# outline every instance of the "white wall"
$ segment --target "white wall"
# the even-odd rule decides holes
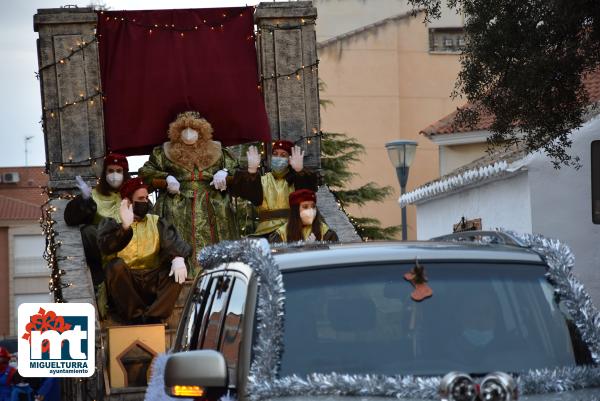
[[[318,43],[336,36],[346,33],[373,23],[411,10],[413,8],[408,5],[406,0],[313,0],[313,4],[317,9],[318,16],[316,29],[317,41]]]
[[[532,232],[530,192],[527,172],[525,171],[506,179],[493,181],[484,185],[430,200],[417,206],[417,227],[418,239],[424,240],[441,235],[451,233],[453,225],[459,222],[463,216],[468,219],[482,218],[482,229],[487,230],[501,227],[521,232]]]
[[[600,225],[592,223],[591,188],[591,141],[600,139],[600,116],[597,116],[572,135],[573,145],[569,154],[581,157],[582,168],[578,170],[564,167],[559,170],[554,169],[548,158],[540,154],[535,156],[529,166],[532,196],[532,220],[534,232],[562,240],[570,246],[576,258],[575,272],[593,298],[596,305],[600,305]]]
[[[317,9],[318,16],[316,30],[317,42],[321,42],[331,38],[363,27],[387,18],[395,16],[412,10],[412,6],[409,5],[406,0],[313,0],[313,4]],[[437,28],[444,27],[462,27],[464,24],[463,18],[453,10],[448,9],[444,2],[442,8],[442,14],[439,20],[432,21],[428,26]]]

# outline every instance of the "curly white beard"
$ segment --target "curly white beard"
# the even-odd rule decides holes
[[[210,140],[204,140],[200,139],[194,145],[187,145],[179,141],[175,142],[172,140],[164,145],[165,154],[169,160],[182,166],[191,171],[196,167],[201,171],[216,164],[221,156],[221,143]]]

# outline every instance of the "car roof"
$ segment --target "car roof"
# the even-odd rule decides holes
[[[509,261],[528,264],[540,264],[544,263],[540,255],[527,248],[515,246],[453,242],[435,242],[431,241],[409,242],[374,241],[372,242],[365,242],[334,244],[313,244],[278,246],[272,248],[272,253],[282,271],[309,267],[309,268],[366,263],[380,263],[418,260],[423,261],[484,261],[491,262],[496,261],[505,262]]]

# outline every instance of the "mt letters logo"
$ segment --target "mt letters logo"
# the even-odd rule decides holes
[[[91,304],[83,303],[24,303],[18,307],[18,370],[20,375],[26,377],[89,377],[95,372],[95,310]]]

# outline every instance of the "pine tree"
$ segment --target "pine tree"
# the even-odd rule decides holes
[[[346,186],[357,173],[351,172],[349,168],[351,164],[359,162],[361,157],[365,152],[365,147],[355,139],[341,133],[321,132],[321,163],[323,180],[340,204],[340,206],[355,228],[359,236],[364,240],[373,240],[394,239],[401,230],[401,226],[381,227],[381,223],[378,219],[370,217],[355,217],[346,212],[345,206],[350,205],[364,206],[368,202],[381,202],[394,192],[390,186],[381,187],[372,181],[355,189],[347,189]],[[324,109],[329,106],[333,105],[333,101],[320,98],[320,106]],[[319,80],[319,92],[325,91],[326,86],[325,81]]]
[[[360,218],[349,215],[344,209],[348,205],[364,206],[368,202],[381,202],[392,193],[392,188],[388,186],[382,187],[373,182],[368,183],[357,188],[347,189],[346,184],[357,174],[348,170],[351,164],[360,161],[360,157],[365,153],[365,147],[355,139],[340,133],[322,133],[321,140],[321,160],[323,180],[337,199],[361,238],[373,240],[380,239],[394,239],[401,229],[401,226],[381,227],[381,222],[375,218],[366,217]]]

